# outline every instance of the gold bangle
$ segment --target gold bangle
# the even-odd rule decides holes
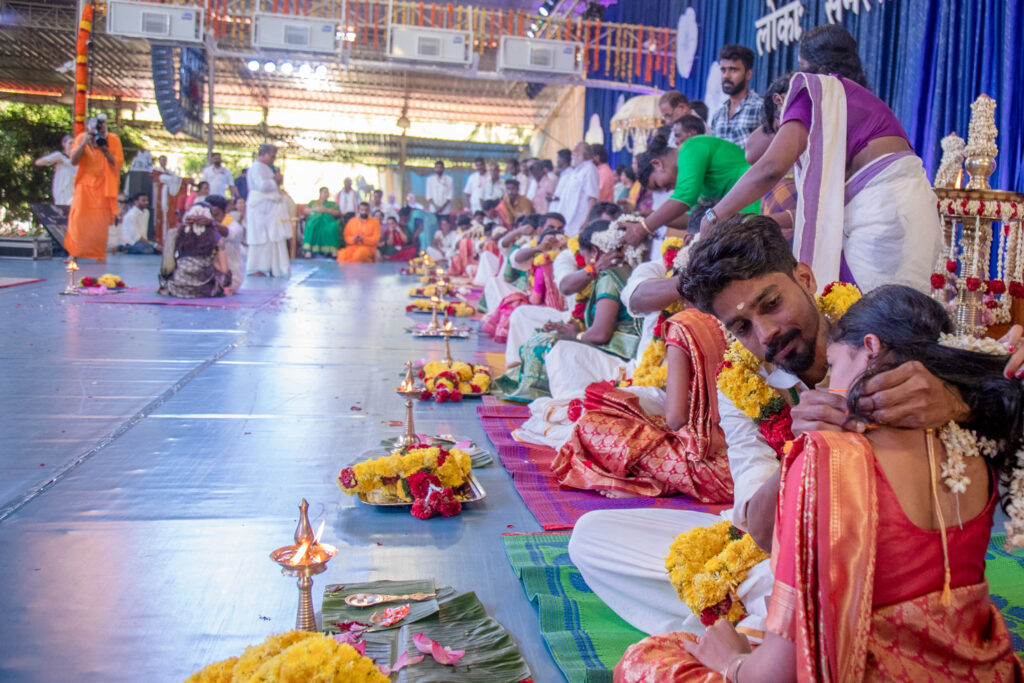
[[[648,235],[652,235],[653,231],[649,228],[646,222],[646,218],[642,216],[641,221],[641,225],[644,230]]]

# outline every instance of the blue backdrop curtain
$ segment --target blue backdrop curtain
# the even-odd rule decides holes
[[[872,90],[887,102],[903,125],[930,175],[936,171],[941,155],[939,140],[953,130],[966,139],[972,101],[983,91],[997,100],[996,123],[999,130],[997,168],[991,182],[995,188],[1024,191],[1024,51],[1024,1],[1015,0],[846,0],[835,3],[850,8],[859,1],[859,11],[841,10],[841,22],[858,41],[860,54]],[[691,99],[703,99],[708,71],[723,44],[740,43],[755,49],[755,22],[768,12],[765,0],[620,0],[605,11],[605,20],[675,28],[681,13],[692,6],[699,28],[697,53],[689,78],[676,77],[675,88]],[[796,45],[779,45],[775,51],[756,57],[752,87],[760,93],[778,75],[796,66]],[[597,112],[604,126],[606,141],[611,139],[608,125],[620,93],[610,90],[587,88],[586,117]],[[825,0],[804,0],[803,31],[828,22]],[[657,73],[651,86],[667,91],[671,86],[669,79]],[[610,160],[613,164],[627,162],[621,153]],[[602,71],[591,70],[591,77],[604,77]]]

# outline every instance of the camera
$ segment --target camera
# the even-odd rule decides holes
[[[107,118],[105,113],[99,113],[97,116],[89,118],[86,124],[86,131],[93,135],[96,146],[102,148],[107,147],[108,143],[106,135],[105,125]],[[102,132],[100,129],[102,124]]]

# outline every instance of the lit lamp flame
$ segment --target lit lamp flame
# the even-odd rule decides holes
[[[305,540],[298,548],[288,562],[289,565],[296,566],[302,564],[310,548],[310,542]]]
[[[453,326],[451,320],[447,320],[445,323],[444,327],[445,331],[451,332],[453,330]]]
[[[79,266],[75,260],[72,260],[68,262],[67,269],[69,271],[75,271],[79,270]]]
[[[436,274],[439,278],[443,278],[445,270],[441,267],[436,268]]]
[[[431,299],[431,303],[435,305],[439,304],[440,300],[436,295],[432,295],[430,301]]]
[[[325,527],[326,519],[325,517],[321,522],[317,530],[313,541],[313,545],[319,545],[319,540]]]

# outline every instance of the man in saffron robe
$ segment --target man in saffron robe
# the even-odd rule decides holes
[[[105,264],[109,229],[116,217],[120,172],[124,162],[121,142],[118,136],[107,131],[105,116],[101,114],[91,121],[86,131],[76,137],[70,159],[71,163],[78,166],[74,186],[74,192],[65,241],[65,248],[71,256],[78,258],[91,258]]]
[[[378,245],[381,235],[381,227],[379,221],[369,215],[370,208],[368,202],[363,202],[358,205],[358,214],[348,221],[344,229],[344,239],[347,246],[339,251],[337,257],[337,262],[374,262]]]

